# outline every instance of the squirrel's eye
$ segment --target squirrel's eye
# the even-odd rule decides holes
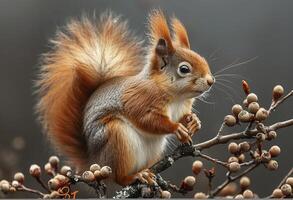
[[[190,73],[191,72],[191,68],[190,64],[186,62],[183,62],[179,64],[178,70],[178,74],[183,77]]]

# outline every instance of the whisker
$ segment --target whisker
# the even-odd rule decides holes
[[[243,76],[238,74],[232,74],[234,73],[230,74],[219,74],[214,76],[216,79],[216,81],[218,77],[228,77],[235,78],[239,78],[247,80],[249,80],[249,79]]]
[[[222,69],[215,73],[215,75],[216,75],[222,72],[227,70],[241,65],[246,64],[258,58],[258,56],[255,57],[250,59],[236,64],[234,64],[228,67]]]
[[[213,60],[215,58],[213,56],[217,55],[215,54],[217,53],[222,49],[218,48],[216,49],[209,55],[207,59],[209,60]]]
[[[233,104],[235,104],[235,102],[233,98],[226,90],[219,87],[216,88],[220,90],[227,95]]]
[[[235,93],[237,97],[241,100],[243,96],[242,96],[240,92],[239,92],[235,89],[232,87],[228,85],[224,85],[226,84],[219,82],[217,83],[223,86],[228,89],[229,89],[234,93]]]

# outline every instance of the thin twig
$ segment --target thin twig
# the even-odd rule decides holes
[[[282,103],[288,98],[292,95],[293,95],[293,90],[291,90],[288,94],[276,102],[271,104],[271,105],[268,111],[270,115],[271,111],[272,112]]]
[[[282,180],[277,187],[277,188],[281,188],[282,185],[286,182],[287,178],[291,176],[293,173],[293,166],[291,169],[287,174]]]
[[[214,197],[216,195],[226,186],[230,183],[240,178],[248,173],[254,169],[259,165],[259,163],[255,163],[255,164],[245,170],[241,173],[235,176],[231,176],[231,173],[228,172],[226,181],[225,181],[214,190],[211,193],[210,197]]]
[[[31,193],[36,194],[43,198],[45,195],[44,193],[40,192],[40,191],[25,187],[26,186],[22,185],[16,188],[18,191],[28,192]]]

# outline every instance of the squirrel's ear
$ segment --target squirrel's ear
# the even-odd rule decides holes
[[[168,54],[168,48],[167,44],[165,40],[161,38],[161,39],[158,40],[155,50],[157,55],[159,55],[161,57],[167,56]]]
[[[154,46],[156,47],[156,52],[158,53],[162,53],[162,48],[166,49],[168,54],[172,54],[174,51],[173,44],[172,46],[172,41],[170,33],[166,19],[161,10],[154,10],[150,13],[149,18],[149,24],[150,38],[153,45]],[[161,50],[157,50],[157,46],[159,49]]]
[[[175,42],[182,46],[182,47],[186,48],[190,48],[190,45],[187,32],[184,26],[181,22],[180,20],[175,17],[173,17],[172,20],[172,27],[174,34],[174,38]]]

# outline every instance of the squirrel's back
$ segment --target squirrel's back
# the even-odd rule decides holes
[[[142,49],[139,42],[129,31],[126,22],[120,20],[120,18],[108,13],[102,15],[99,20],[84,17],[78,21],[72,21],[67,25],[63,31],[58,31],[55,38],[52,41],[53,47],[51,51],[43,56],[43,63],[41,67],[40,77],[37,82],[39,98],[37,109],[42,124],[46,132],[59,151],[68,157],[71,161],[80,166],[86,163],[88,158],[86,142],[82,134],[83,111],[88,100],[91,95],[101,84],[110,79],[117,77],[134,75],[141,71],[143,66],[142,60]]]

